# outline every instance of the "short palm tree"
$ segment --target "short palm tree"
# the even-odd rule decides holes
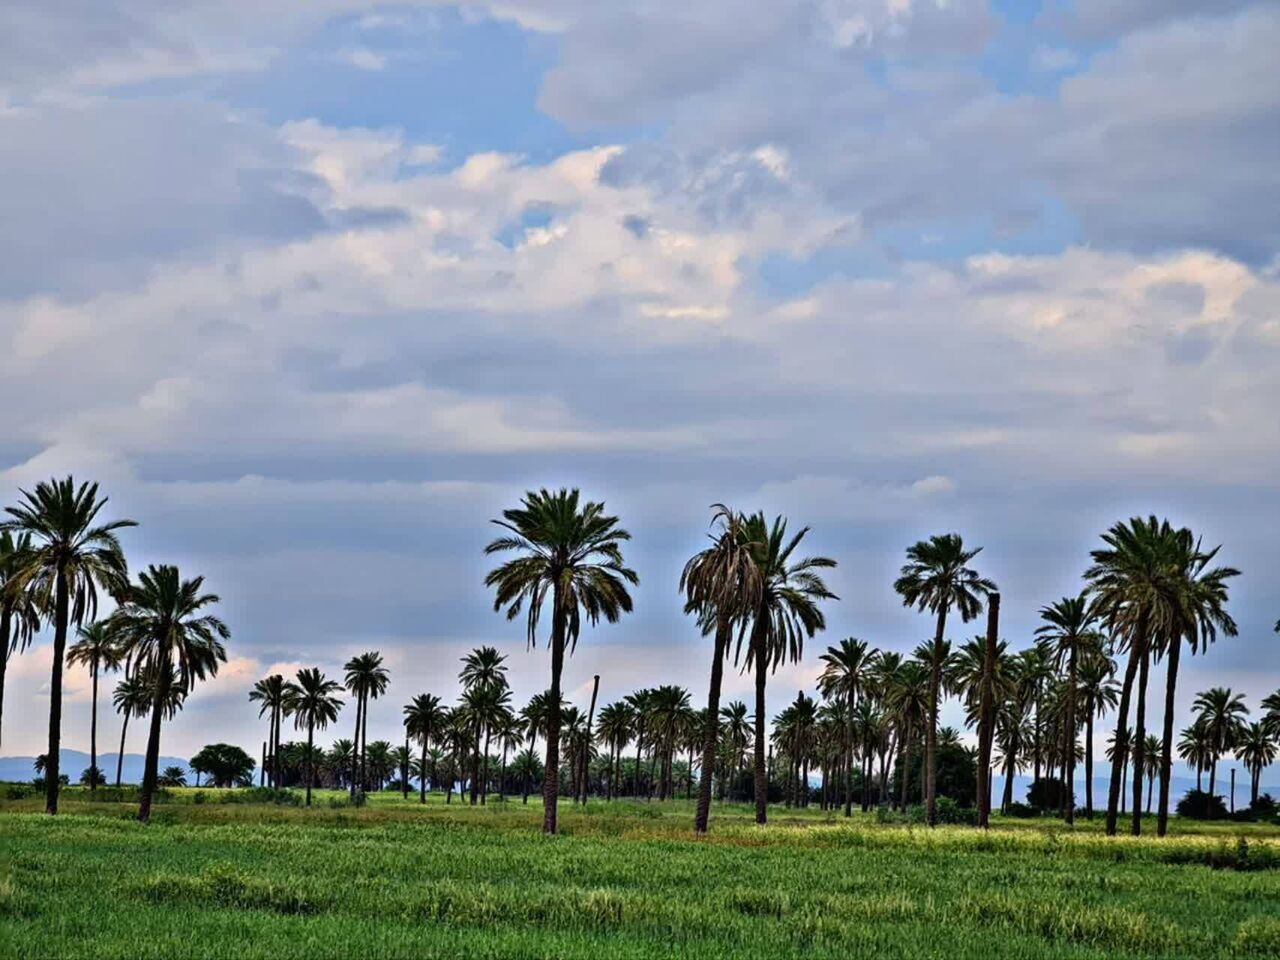
[[[54,629],[48,747],[50,768],[46,779],[46,813],[56,814],[60,781],[59,763],[62,705],[62,678],[69,626],[80,626],[95,619],[99,588],[113,595],[127,591],[127,565],[115,532],[136,525],[131,519],[98,523],[98,517],[108,499],[99,497],[97,484],[83,483],[77,486],[71,476],[39,483],[32,492],[21,491],[22,503],[5,508],[11,518],[0,526],[20,538],[29,537],[28,546],[15,555],[4,590],[14,596],[25,594],[34,610],[49,611]]]
[[[786,518],[779,516],[769,525],[764,514],[759,512],[746,518],[741,528],[742,535],[751,546],[762,583],[758,608],[752,613],[752,623],[744,670],[754,670],[755,688],[754,785],[757,824],[767,823],[768,779],[765,754],[766,687],[768,674],[785,662],[798,662],[802,655],[805,637],[812,638],[827,625],[819,602],[838,599],[828,588],[819,571],[836,567],[836,560],[821,555],[793,560],[793,555],[809,531],[807,526],[788,538]]]
[[[543,787],[544,805],[544,832],[556,834],[559,770],[561,685],[564,657],[576,647],[583,615],[593,626],[602,618],[613,624],[633,608],[627,586],[639,584],[638,576],[624,564],[621,547],[631,534],[618,526],[618,518],[606,514],[602,502],[582,502],[578,490],[552,491],[527,492],[520,507],[504,511],[503,519],[492,521],[508,532],[486,546],[485,554],[510,553],[519,554],[486,575],[485,584],[495,590],[494,611],[505,609],[509,621],[526,613],[526,637],[531,648],[535,644],[544,601],[551,600],[551,673],[546,730],[547,756]]]
[[[8,584],[16,568],[16,560],[30,549],[30,534],[24,534],[15,539],[10,531],[3,529],[0,533],[0,724],[2,724],[5,683],[8,662],[14,655],[25,650],[40,625],[39,610],[31,593],[20,589],[9,589]]]
[[[153,680],[151,718],[138,820],[148,822],[158,771],[161,724],[173,685],[188,695],[197,681],[216,676],[219,664],[227,660],[223,641],[230,636],[228,628],[218,617],[203,611],[219,602],[218,595],[203,592],[203,576],[184,581],[175,565],[151,565],[124,594],[122,604],[111,617],[111,630],[118,636],[133,668]]]
[[[281,786],[279,761],[281,722],[283,717],[286,682],[282,674],[275,674],[257,681],[248,696],[250,701],[260,702],[259,718],[265,713],[269,714],[268,747],[271,764],[271,785],[277,789]]]
[[[317,728],[322,730],[335,721],[344,702],[337,695],[343,687],[335,681],[327,679],[318,668],[303,668],[298,671],[295,681],[287,685],[285,702],[287,712],[294,717],[295,729],[307,729],[307,755],[305,775],[305,806],[310,807],[312,803],[312,789],[315,776],[314,743],[314,733]]]
[[[933,654],[939,653],[944,640],[947,614],[954,607],[966,624],[982,611],[984,598],[997,590],[994,582],[981,576],[968,565],[983,548],[966,550],[959,534],[951,533],[920,541],[907,549],[907,561],[894,584],[895,591],[902,597],[903,605],[932,612],[936,618]],[[942,658],[931,654],[930,711],[926,723],[926,816],[929,826],[936,824],[936,776],[937,714],[942,685]]]
[[[1072,748],[1065,751],[1066,769],[1063,774],[1066,787],[1064,792],[1066,819],[1067,824],[1074,823],[1075,746],[1077,739],[1076,710],[1079,698],[1079,662],[1099,646],[1099,637],[1094,626],[1095,617],[1086,596],[1082,594],[1074,597],[1066,597],[1040,610],[1040,617],[1045,623],[1035,632],[1049,643],[1059,668],[1066,664],[1067,694],[1065,700],[1065,742]]]
[[[1193,709],[1197,715],[1197,725],[1201,726],[1207,739],[1211,757],[1209,768],[1209,794],[1215,793],[1217,763],[1221,756],[1233,749],[1245,728],[1244,718],[1249,712],[1242,695],[1233,693],[1230,689],[1218,687],[1198,694],[1193,702]]]
[[[100,621],[81,628],[79,632],[80,639],[67,650],[67,663],[71,665],[82,665],[88,668],[92,682],[91,705],[91,768],[97,771],[97,707],[100,672],[105,669],[111,671],[118,670],[124,661],[124,655],[106,622]],[[90,785],[92,789],[96,789],[96,782]]]
[[[177,788],[187,786],[185,770],[179,766],[174,765],[172,766],[167,766],[158,777],[158,786],[166,788]]]
[[[1278,745],[1261,723],[1255,722],[1240,731],[1236,744],[1236,756],[1250,772],[1251,780],[1251,806],[1256,805],[1259,797],[1260,781],[1263,770],[1277,759]]]
[[[1195,769],[1197,776],[1197,791],[1201,791],[1203,775],[1212,762],[1213,754],[1208,734],[1203,724],[1196,722],[1182,731],[1178,746],[1178,755],[1182,760]]]
[[[439,697],[426,693],[416,696],[412,702],[404,707],[404,720],[408,734],[418,738],[421,748],[421,763],[424,771],[428,768],[427,753],[430,742],[436,737],[444,725],[445,713]],[[428,783],[426,775],[420,777],[420,803],[425,804]]]

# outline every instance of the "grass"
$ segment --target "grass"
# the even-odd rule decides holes
[[[777,809],[769,828],[757,829],[746,806],[718,806],[710,839],[692,838],[690,805],[593,801],[585,811],[564,805],[562,837],[540,836],[540,805],[510,802],[474,809],[433,796],[426,808],[393,794],[374,795],[365,808],[330,807],[341,795],[318,794],[316,808],[222,802],[218,791],[177,790],[149,828],[133,823],[131,805],[92,802],[73,789],[57,819],[42,816],[37,799],[0,802],[0,953],[6,956],[147,957],[344,957],[349,956],[582,957],[681,956],[716,957],[893,955],[915,957],[1274,957],[1280,954],[1280,829],[1256,826],[1177,824],[1178,834],[1164,840],[1104,837],[1096,821],[1071,830],[1037,821],[1003,821],[986,834],[967,827],[927,829]]]

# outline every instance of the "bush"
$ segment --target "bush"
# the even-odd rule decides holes
[[[25,784],[8,784],[6,787],[6,799],[11,800],[22,800],[34,795],[35,791],[32,787]]]
[[[1221,797],[1204,791],[1192,790],[1187,792],[1177,805],[1176,811],[1179,816],[1191,819],[1203,820],[1226,819],[1228,813]]]
[[[1037,817],[1041,814],[1037,809],[1027,804],[1020,803],[1015,801],[1010,803],[1004,811],[1004,815],[1016,818],[1032,818]]]
[[[1027,796],[1028,804],[1038,812],[1055,812],[1062,809],[1064,800],[1068,798],[1066,784],[1058,778],[1042,777],[1031,784],[1028,789]],[[1074,793],[1069,798],[1074,805]]]
[[[977,812],[974,807],[962,806],[949,796],[938,796],[936,804],[936,817],[939,824],[977,825]]]
[[[192,795],[191,802],[196,805],[202,805],[208,802],[208,795],[203,791],[198,791]]]

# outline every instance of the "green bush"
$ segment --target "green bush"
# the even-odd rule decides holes
[[[1067,799],[1067,789],[1064,781],[1057,778],[1043,777],[1030,784],[1027,793],[1027,799],[1029,806],[1040,812],[1054,812],[1063,808],[1064,799]],[[1074,803],[1074,793],[1069,799]]]
[[[1178,816],[1191,819],[1204,820],[1224,819],[1228,817],[1228,812],[1221,797],[1213,794],[1198,790],[1192,790],[1187,792],[1177,805],[1176,810]]]
[[[1029,805],[1014,801],[1009,804],[1003,813],[1007,816],[1017,818],[1033,818],[1039,816],[1040,812],[1035,808]]]

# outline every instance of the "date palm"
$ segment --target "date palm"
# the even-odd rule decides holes
[[[1217,687],[1198,694],[1193,702],[1193,710],[1197,713],[1196,724],[1202,728],[1207,739],[1210,755],[1209,773],[1209,793],[1214,795],[1216,782],[1216,769],[1219,758],[1234,748],[1245,727],[1244,717],[1250,713],[1242,695],[1233,693],[1229,688]]]
[[[1236,756],[1250,772],[1251,780],[1251,806],[1256,805],[1259,797],[1260,781],[1262,771],[1277,759],[1278,745],[1261,723],[1255,722],[1245,727],[1239,734],[1236,745]]]
[[[545,833],[557,833],[561,698],[564,656],[575,649],[584,616],[594,626],[602,618],[613,624],[634,606],[627,588],[640,582],[635,572],[625,566],[621,548],[631,535],[618,526],[618,518],[606,514],[603,503],[582,502],[578,490],[543,491],[527,493],[519,507],[507,510],[494,523],[508,531],[485,547],[485,554],[514,553],[518,555],[487,574],[484,585],[495,589],[494,611],[504,610],[509,621],[525,613],[527,645],[535,646],[544,602],[551,600],[551,684],[549,689],[546,734],[547,750],[543,788]]]
[[[633,735],[636,722],[636,711],[624,699],[605,706],[601,710],[598,722],[598,734],[610,750],[610,774],[607,791],[607,799],[612,800],[615,794],[620,792],[621,755]]]
[[[367,784],[367,726],[369,702],[384,693],[389,683],[389,673],[383,665],[382,655],[376,651],[370,651],[352,658],[344,665],[346,689],[356,698],[356,724],[354,738],[356,747],[351,776],[351,796],[355,796],[357,789],[364,790]]]
[[[268,748],[271,760],[271,785],[276,788],[280,787],[279,755],[281,722],[283,714],[286,681],[282,675],[274,674],[257,681],[248,695],[249,701],[260,702],[259,717],[269,712]]]
[[[1067,788],[1063,792],[1067,824],[1074,824],[1075,745],[1077,740],[1076,708],[1079,698],[1079,670],[1081,661],[1099,646],[1099,637],[1095,628],[1095,617],[1085,594],[1073,597],[1065,597],[1039,611],[1044,624],[1035,632],[1049,643],[1058,668],[1066,666],[1065,729],[1065,742],[1069,747],[1064,753],[1065,764],[1064,779]]]
[[[115,786],[121,786],[123,760],[128,724],[131,717],[141,718],[147,716],[152,703],[152,692],[155,687],[155,681],[148,673],[125,675],[116,685],[112,698],[113,706],[123,716],[120,747],[117,759]],[[168,699],[164,705],[164,719],[169,720],[174,717],[185,699],[185,691],[169,683]]]
[[[151,565],[123,595],[121,605],[111,616],[111,629],[118,637],[132,667],[153,679],[151,717],[138,820],[148,822],[156,782],[162,720],[173,685],[188,695],[197,681],[216,676],[219,664],[227,660],[223,641],[231,635],[223,621],[204,610],[220,602],[216,594],[202,593],[204,577],[183,580],[176,565]]]
[[[1183,730],[1178,745],[1178,755],[1182,760],[1195,769],[1197,776],[1197,791],[1201,791],[1203,774],[1212,761],[1212,750],[1207,732],[1203,724],[1194,722]]]
[[[828,647],[827,652],[820,658],[824,666],[818,678],[818,689],[824,697],[843,703],[848,707],[842,714],[850,726],[853,721],[853,710],[869,684],[874,657],[865,641],[850,637],[841,641],[839,646]],[[844,731],[843,744],[845,748],[843,783],[845,803],[844,814],[849,817],[852,811],[852,792],[848,787],[853,765],[854,738],[851,729]]]
[[[1280,739],[1280,689],[1263,699],[1261,705],[1264,714],[1262,722],[1264,730],[1273,738]]]
[[[809,531],[807,526],[788,539],[786,518],[778,516],[770,526],[762,512],[746,518],[741,535],[751,544],[762,585],[758,608],[754,611],[744,670],[754,672],[755,685],[754,786],[757,824],[767,823],[768,780],[765,753],[765,731],[767,674],[785,662],[798,662],[802,655],[804,638],[811,638],[826,627],[825,617],[819,605],[821,601],[839,599],[828,589],[819,571],[836,567],[836,561],[821,555],[793,560],[793,555]]]
[[[3,589],[14,598],[26,594],[26,603],[38,611],[49,611],[54,629],[48,742],[49,772],[46,778],[46,813],[57,813],[60,778],[59,764],[62,706],[62,676],[69,629],[96,619],[99,588],[113,595],[127,590],[127,565],[115,532],[136,525],[131,519],[99,523],[99,516],[108,499],[99,496],[97,483],[82,483],[78,487],[70,476],[63,479],[40,482],[32,492],[21,491],[21,503],[5,508],[11,518],[0,526],[20,538],[29,537],[28,545],[12,558],[13,565]]]
[[[1161,774],[1160,758],[1163,748],[1160,739],[1150,733],[1146,738],[1143,754],[1143,773],[1147,781],[1147,796],[1145,813],[1150,814],[1155,779]]]
[[[943,662],[936,654],[941,651],[948,614],[953,606],[966,624],[982,611],[984,598],[997,590],[994,582],[981,576],[968,565],[983,548],[966,550],[959,534],[949,533],[918,542],[907,549],[907,560],[894,584],[895,591],[902,597],[903,605],[934,613],[936,620],[934,647],[927,661],[931,664],[930,685],[930,712],[926,722],[925,760],[926,764],[926,816],[929,826],[936,824],[936,778],[937,714],[943,680],[941,673]]]
[[[907,767],[911,746],[929,718],[930,680],[930,671],[926,665],[914,660],[902,662],[894,672],[885,691],[886,704],[902,731],[900,754],[900,807],[906,809],[908,797],[909,772]]]
[[[30,549],[31,539],[30,534],[23,534],[15,539],[10,531],[4,529],[0,534],[0,725],[2,727],[5,680],[9,659],[26,649],[40,624],[39,610],[32,595],[26,591],[8,588],[8,584],[16,568],[15,561]]]
[[[727,746],[726,782],[732,784],[745,768],[747,753],[752,748],[753,726],[747,705],[741,701],[733,701],[721,708],[720,716],[724,740]]]
[[[634,709],[636,720],[636,750],[633,777],[633,796],[638,799],[641,793],[642,781],[642,758],[649,717],[652,711],[654,692],[651,688],[645,688],[629,694],[625,701]]]
[[[488,750],[491,727],[507,704],[509,693],[502,695],[507,688],[507,669],[504,663],[506,658],[493,647],[486,646],[475,649],[462,658],[463,668],[459,675],[464,691],[464,703],[467,707],[474,726],[474,766],[471,779],[470,802],[473,806],[485,799],[481,794],[481,784],[487,792],[488,778]],[[482,780],[479,765],[482,756],[485,767]],[[482,732],[486,740],[482,751],[481,744]]]
[[[167,788],[176,788],[187,786],[186,774],[183,768],[179,766],[167,766],[158,778],[158,785]]]
[[[351,767],[351,761],[354,750],[354,742],[343,737],[334,742],[325,755],[324,764],[333,772],[335,786],[341,787],[343,779],[350,775]],[[285,692],[287,696],[289,684],[285,684]]]
[[[314,750],[314,733],[317,728],[322,730],[335,721],[344,702],[337,695],[343,687],[335,681],[327,679],[318,668],[303,668],[298,671],[295,681],[286,686],[286,712],[293,716],[296,729],[306,728],[308,734],[305,777],[305,806],[311,807],[315,765]]]
[[[438,735],[445,721],[445,712],[439,697],[426,693],[416,696],[410,704],[404,707],[404,717],[407,733],[418,738],[421,746],[422,769],[427,770],[427,753],[430,742]],[[420,779],[420,803],[425,804],[427,791],[427,779],[424,774]]]
[[[1103,651],[1100,643],[1082,658],[1078,667],[1077,687],[1078,699],[1077,707],[1085,719],[1085,736],[1084,741],[1086,817],[1092,819],[1094,811],[1093,798],[1094,719],[1104,716],[1107,710],[1115,707],[1119,693],[1119,685],[1114,681],[1115,664]]]
[[[104,669],[110,671],[118,670],[124,661],[124,655],[106,622],[100,621],[80,628],[78,641],[68,649],[66,658],[69,665],[83,665],[89,670],[92,684],[91,703],[91,768],[97,771],[97,706],[100,674]],[[96,780],[91,785],[91,790],[96,789]]]
[[[705,725],[702,740],[702,765],[695,819],[695,832],[701,834],[708,831],[713,776],[717,746],[719,709],[724,663],[734,631],[759,608],[762,594],[762,579],[750,541],[745,534],[743,517],[721,504],[713,506],[711,544],[691,557],[681,573],[679,589],[685,596],[685,612],[697,615],[703,633],[714,636]]]

